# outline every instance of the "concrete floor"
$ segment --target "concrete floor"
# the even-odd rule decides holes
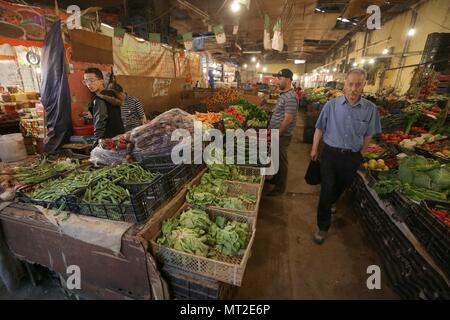
[[[338,212],[333,218],[333,222],[326,242],[319,247],[311,240],[316,227],[316,216],[320,187],[305,184],[304,177],[309,161],[310,145],[302,143],[303,127],[300,115],[289,150],[289,172],[287,193],[279,197],[264,197],[261,203],[256,235],[252,256],[248,263],[242,287],[238,289],[234,298],[239,299],[399,299],[387,282],[387,278],[381,275],[382,285],[381,290],[368,290],[366,284],[368,276],[366,272],[368,266],[381,263],[357,221],[357,216],[351,211],[351,202],[346,196],[338,203]]]
[[[361,229],[356,216],[351,209],[351,201],[343,197],[338,205],[338,212],[333,218],[333,224],[329,233],[329,237],[321,247],[312,242],[312,235],[316,227],[316,211],[320,187],[309,187],[304,181],[304,174],[309,163],[310,145],[301,143],[303,118],[300,116],[289,151],[289,177],[287,194],[276,198],[264,197],[261,203],[256,236],[252,255],[248,263],[243,284],[234,295],[234,299],[399,299],[387,282],[387,278],[382,276],[382,290],[370,290],[366,288],[367,267],[371,265],[381,265],[379,258]],[[0,284],[0,299],[67,299],[57,282],[47,279],[42,286],[33,287],[29,284],[11,294]]]

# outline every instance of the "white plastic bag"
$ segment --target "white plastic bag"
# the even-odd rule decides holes
[[[94,166],[101,165],[113,165],[122,163],[126,161],[127,161],[127,152],[126,150],[116,151],[106,150],[102,148],[98,146],[91,151],[89,162],[90,161]]]

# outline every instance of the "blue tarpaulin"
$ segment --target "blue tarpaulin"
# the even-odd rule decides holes
[[[41,71],[42,69],[41,99],[46,115],[46,125],[48,130],[47,137],[45,141],[45,152],[53,152],[69,141],[72,131],[71,108],[71,98],[67,76],[66,72],[67,68],[65,60],[65,52],[64,45],[61,33],[61,25],[60,21],[56,21],[53,25],[50,31],[46,34],[42,54]]]

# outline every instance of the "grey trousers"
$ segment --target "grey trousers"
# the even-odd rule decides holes
[[[273,178],[271,182],[275,185],[275,191],[285,192],[286,191],[288,171],[288,148],[291,142],[292,136],[280,136],[279,155],[279,170]]]

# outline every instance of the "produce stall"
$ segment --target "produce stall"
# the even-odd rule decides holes
[[[172,109],[162,114],[149,123],[112,139],[103,139],[88,157],[76,157],[56,154],[34,158],[26,163],[2,166],[2,199],[10,202],[0,212],[0,218],[6,243],[16,258],[27,263],[42,265],[58,275],[63,283],[67,279],[66,268],[70,265],[78,265],[83,271],[86,285],[79,295],[89,298],[140,299],[166,299],[170,297],[197,299],[223,299],[229,297],[234,287],[241,285],[256,231],[256,223],[264,180],[258,167],[214,164],[173,164],[169,153],[176,143],[170,140],[171,133],[178,129],[184,129],[193,134],[193,120],[200,121],[205,129],[216,127],[224,132],[228,128],[246,128],[267,129],[269,117],[263,110],[243,99],[230,99],[227,104],[212,104],[211,109],[222,111],[189,114],[179,109]],[[107,246],[94,240],[105,236],[114,229],[110,237],[115,246]],[[82,231],[80,236],[74,236],[72,228]],[[27,233],[27,242],[17,235]],[[37,245],[32,248],[26,245],[31,241]],[[225,153],[225,146],[223,150],[216,149],[215,153]]]
[[[449,124],[448,109],[450,104],[444,96],[428,96],[425,101],[394,99],[388,103],[378,102],[385,106],[380,110],[382,117],[383,134],[376,138],[364,156],[366,160],[357,177],[352,188],[352,193],[355,198],[355,208],[361,219],[363,228],[372,240],[375,248],[380,254],[389,277],[399,295],[406,299],[449,299],[450,259],[450,200],[449,195],[450,171],[448,151],[448,132]]]

